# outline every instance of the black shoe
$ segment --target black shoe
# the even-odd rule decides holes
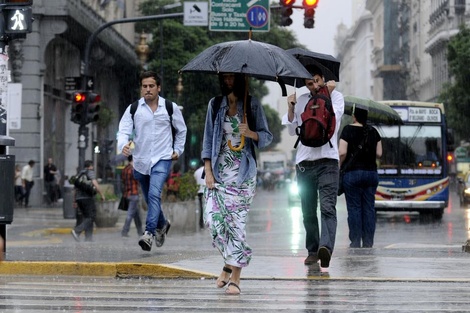
[[[321,247],[320,247],[317,254],[318,254],[318,258],[320,259],[320,267],[324,268],[328,268],[331,258],[331,253],[329,249],[323,246]]]
[[[319,260],[317,256],[315,255],[309,255],[304,261],[304,265],[312,265],[318,263],[318,259]]]

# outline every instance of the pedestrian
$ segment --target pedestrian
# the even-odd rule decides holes
[[[24,192],[22,196],[20,198],[20,202],[24,202],[24,207],[26,208],[30,207],[29,204],[29,198],[31,191],[31,190],[34,185],[33,175],[34,173],[33,168],[35,164],[35,160],[30,160],[27,165],[25,165],[22,169],[21,175],[22,181],[22,185]]]
[[[21,205],[21,200],[20,200],[24,193],[23,184],[21,174],[21,168],[19,164],[16,164],[15,169],[15,175],[14,179],[15,183],[14,187],[15,199],[17,205]]]
[[[302,124],[301,116],[310,97],[316,93],[319,88],[326,85],[329,91],[337,123],[335,130],[330,142],[320,147],[308,147],[299,142],[296,152],[296,169],[297,181],[299,185],[304,227],[306,231],[306,248],[309,254],[304,261],[304,265],[312,265],[320,261],[320,271],[327,271],[334,248],[337,224],[336,206],[339,174],[338,133],[340,127],[339,123],[344,112],[344,99],[342,94],[334,89],[336,83],[332,80],[325,84],[324,76],[318,67],[312,66],[306,66],[313,79],[306,79],[305,84],[309,91],[296,99],[295,93],[287,97],[288,111],[282,118],[282,124],[287,126],[288,131],[291,136],[297,136],[296,128]],[[317,213],[318,199],[319,199],[321,219],[321,227],[319,227]]]
[[[348,219],[350,246],[352,248],[372,248],[373,244],[376,225],[375,198],[375,194],[378,184],[378,177],[376,160],[382,156],[382,147],[381,138],[378,132],[374,127],[367,125],[368,110],[360,108],[356,105],[353,109],[353,123],[345,126],[340,136],[339,147],[340,164],[343,171],[344,171],[343,184],[348,214]]]
[[[248,266],[252,256],[252,250],[246,241],[246,234],[245,230],[247,215],[255,193],[257,170],[255,158],[254,147],[262,148],[267,146],[271,143],[273,136],[269,130],[265,114],[259,101],[253,97],[246,97],[251,99],[249,107],[250,112],[244,112],[245,84],[245,77],[240,74],[225,73],[218,76],[223,96],[218,110],[213,112],[215,98],[210,100],[206,117],[203,144],[203,149],[201,155],[204,161],[206,192],[205,223],[209,228],[214,247],[218,248],[224,259],[223,269],[216,283],[219,288],[227,287],[226,294],[240,294],[240,280],[242,268]],[[243,150],[235,151],[229,146],[238,146],[241,142],[241,134],[245,139]],[[241,122],[245,113],[254,118],[247,123]]]
[[[154,239],[157,247],[161,247],[164,243],[167,234],[171,224],[165,217],[161,208],[161,196],[164,184],[168,178],[173,160],[178,160],[184,150],[187,130],[181,111],[175,103],[171,103],[173,110],[171,119],[166,108],[165,99],[159,95],[161,88],[161,79],[154,71],[144,71],[140,77],[142,98],[138,100],[138,107],[133,117],[130,112],[132,105],[128,106],[120,120],[117,137],[119,150],[126,156],[133,154],[134,168],[134,177],[139,181],[141,189],[148,207],[145,230],[138,243],[144,251],[150,251]],[[172,125],[175,130],[175,137],[172,136]],[[131,150],[131,143],[136,147]],[[133,141],[129,140],[134,133]]]
[[[44,178],[45,186],[47,197],[47,201],[49,205],[54,205],[57,201],[57,181],[56,177],[57,171],[57,167],[53,164],[53,160],[52,158],[48,158],[48,162],[47,163],[44,167]]]
[[[71,230],[71,234],[77,242],[79,242],[81,233],[85,232],[85,241],[89,242],[93,241],[93,226],[96,215],[95,193],[99,193],[103,202],[105,197],[101,190],[97,181],[92,161],[87,159],[84,163],[84,169],[79,172],[76,179],[80,180],[90,187],[85,189],[78,187],[75,188],[74,197],[74,204],[82,214],[81,222]],[[89,192],[88,189],[94,189],[94,192]]]
[[[199,224],[200,228],[204,228],[204,222],[203,215],[204,217],[203,200],[203,196],[205,184],[205,180],[203,177],[204,167],[202,164],[194,173],[194,177],[198,186],[198,192],[199,212]]]
[[[128,159],[128,163],[122,171],[121,177],[122,179],[124,189],[122,194],[128,199],[128,206],[126,219],[123,227],[121,233],[122,237],[129,237],[128,233],[133,219],[139,236],[143,234],[142,223],[139,211],[139,198],[138,181],[134,178],[133,169],[133,156],[129,154]]]
[[[176,201],[178,197],[179,193],[180,183],[181,174],[180,169],[180,164],[176,162],[173,166],[172,170],[167,181],[167,199],[169,199],[169,201]]]

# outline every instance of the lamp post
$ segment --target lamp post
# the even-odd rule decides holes
[[[159,49],[160,55],[160,78],[162,81],[162,86],[164,86],[164,82],[163,71],[164,73],[163,64],[163,21],[160,21],[159,29],[160,35]],[[174,2],[176,3],[164,5],[160,9],[160,13],[164,15],[164,11],[182,6],[181,2]]]
[[[140,61],[141,69],[147,69],[147,65],[146,63],[148,58],[149,52],[150,51],[149,46],[147,43],[147,35],[143,31],[140,36],[140,40],[138,45],[136,45],[135,51],[138,56]]]
[[[182,92],[184,89],[184,87],[182,83],[182,78],[183,77],[179,76],[177,85],[176,85],[175,89],[177,97],[177,103],[179,103],[180,98],[182,94]]]

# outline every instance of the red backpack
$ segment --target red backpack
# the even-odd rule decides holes
[[[305,107],[304,111],[301,115],[302,124],[296,128],[296,132],[298,138],[293,148],[297,148],[299,141],[305,146],[312,147],[320,147],[327,143],[332,147],[330,140],[334,133],[336,125],[336,120],[334,111],[329,92],[326,86],[322,86],[316,94],[311,97]]]

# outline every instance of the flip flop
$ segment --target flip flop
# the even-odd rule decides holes
[[[217,286],[218,288],[222,288],[226,286],[229,282],[229,280],[227,281],[221,280],[217,280]],[[223,271],[229,274],[233,273],[232,272],[232,269],[229,268],[224,266],[223,269]],[[221,284],[218,283],[220,282]]]
[[[238,285],[232,282],[229,282],[229,283],[226,290],[225,291],[226,294],[229,295],[239,295],[241,292],[241,290]],[[237,288],[238,290],[238,292],[230,292],[229,289],[230,286],[233,286]]]

